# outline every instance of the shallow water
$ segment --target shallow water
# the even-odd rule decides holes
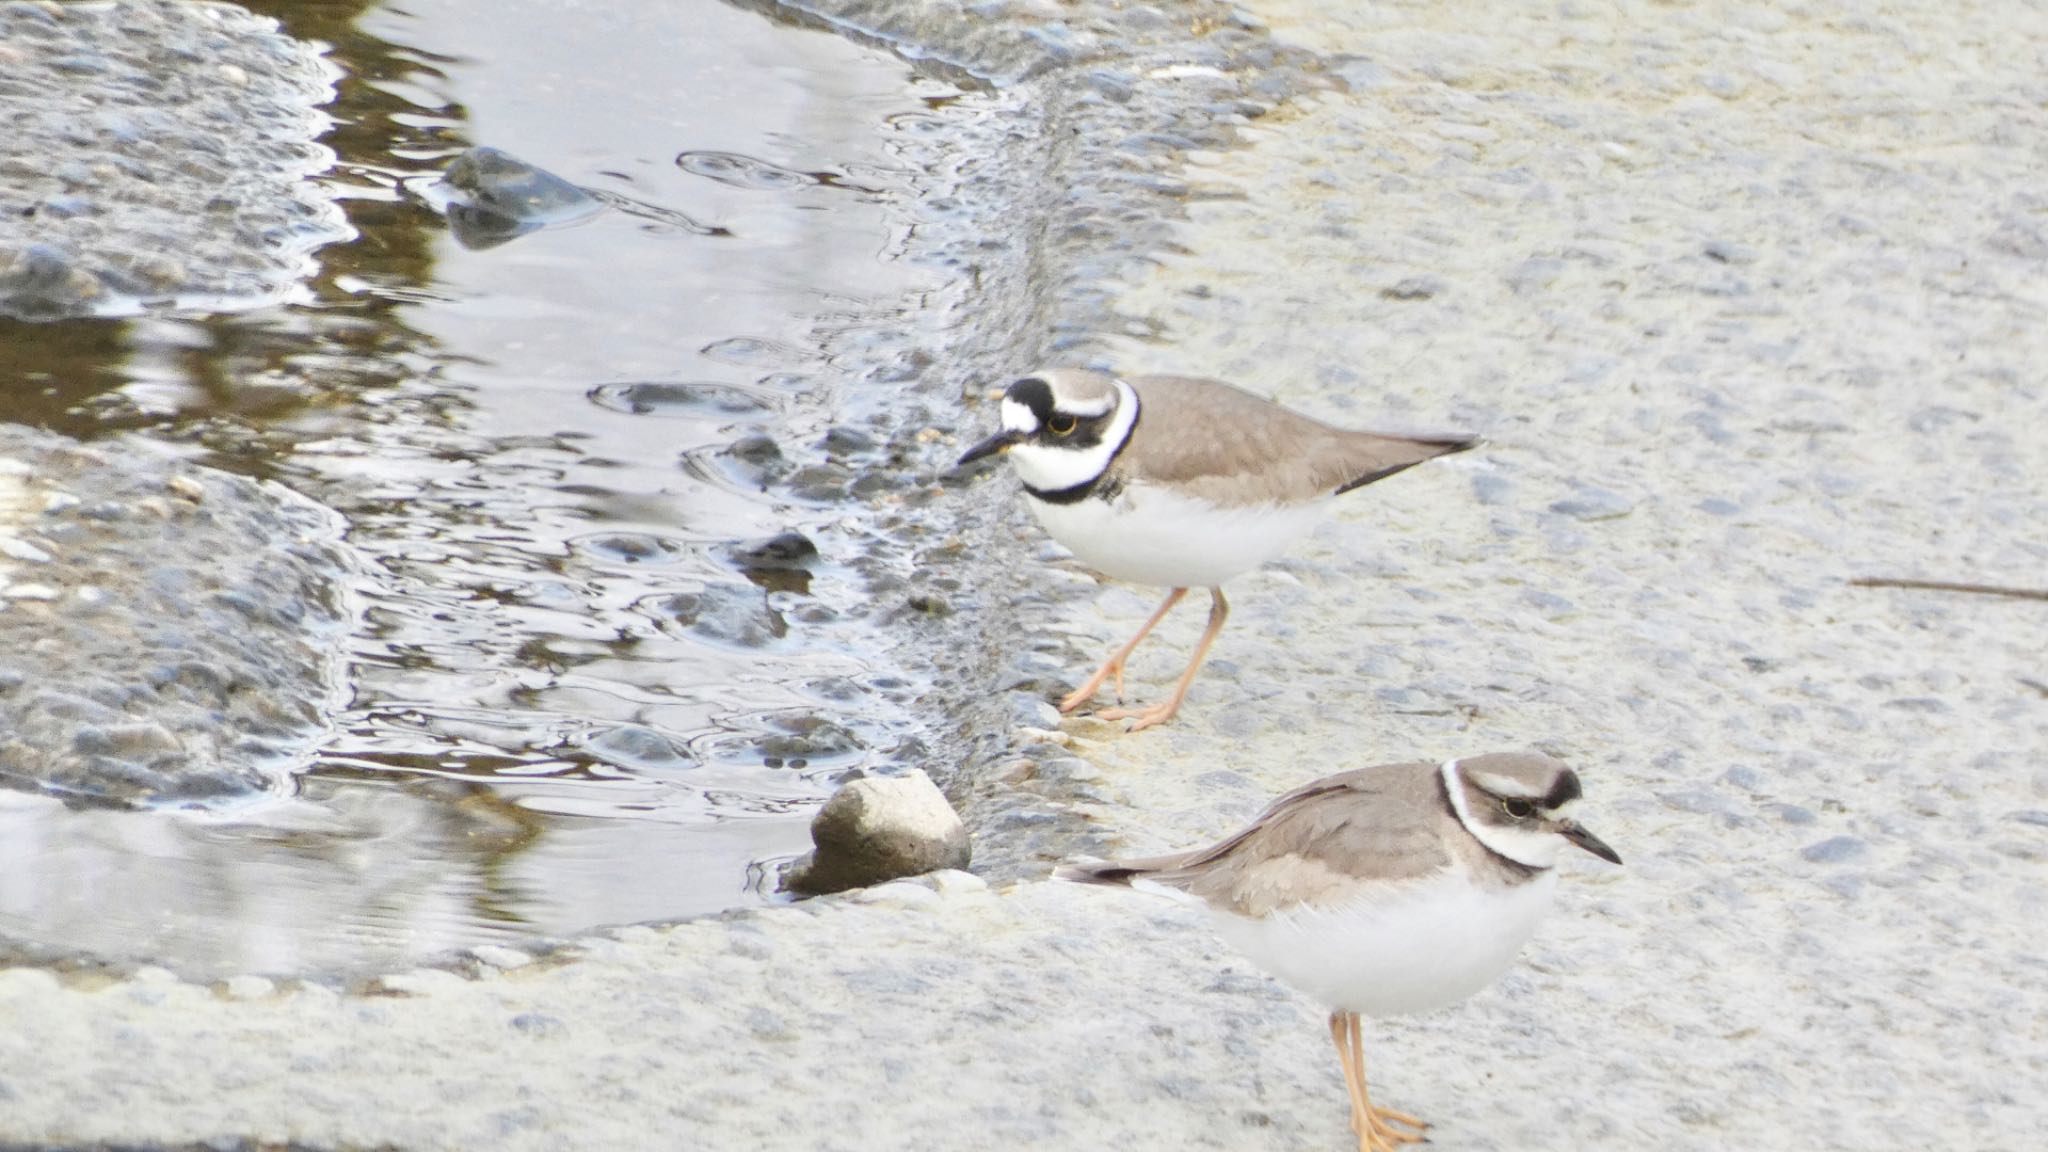
[[[773,865],[805,849],[808,813],[841,776],[920,736],[914,697],[847,561],[867,544],[844,499],[859,473],[860,435],[832,432],[844,368],[830,349],[867,329],[881,342],[933,275],[891,260],[899,225],[890,207],[912,178],[892,162],[891,136],[959,92],[880,52],[705,0],[656,5],[432,0],[403,7],[278,3],[267,7],[294,35],[328,41],[341,68],[332,180],[361,238],[322,251],[311,303],[231,315],[0,325],[0,342],[39,389],[14,394],[2,416],[88,439],[139,429],[218,467],[280,481],[342,512],[365,568],[348,675],[354,697],[294,796],[203,814],[72,813],[34,798],[0,797],[0,933],[31,951],[166,963],[189,972],[366,970],[477,943],[699,913],[771,897]],[[489,247],[464,247],[432,208],[434,173],[470,144],[495,145],[596,193],[608,210]],[[787,531],[814,542],[816,558],[747,550]]]

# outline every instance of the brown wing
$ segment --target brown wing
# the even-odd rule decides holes
[[[1479,440],[1466,437],[1414,438],[1335,428],[1219,381],[1168,376],[1127,377],[1140,399],[1140,419],[1119,462],[1143,479],[1175,484],[1195,495],[1220,504],[1301,503],[1360,487],[1437,456],[1472,448]]]
[[[1245,829],[1212,846],[1195,852],[1061,870],[1066,879],[1120,885],[1142,878],[1189,893],[1216,907],[1256,916],[1296,903],[1320,904],[1340,900],[1356,880],[1402,881],[1425,878],[1452,863],[1442,833],[1444,810],[1435,764],[1417,762],[1364,768],[1320,779],[1280,798]]]

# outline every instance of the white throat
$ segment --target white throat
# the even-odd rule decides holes
[[[1499,855],[1531,868],[1548,869],[1554,866],[1563,844],[1562,838],[1554,833],[1533,828],[1478,821],[1469,809],[1458,759],[1454,758],[1442,764],[1441,771],[1444,787],[1460,824],[1485,846]]]
[[[1097,443],[1085,447],[1033,441],[1017,444],[1007,454],[1017,474],[1029,487],[1043,491],[1057,491],[1091,483],[1105,471],[1139,416],[1139,400],[1134,390],[1120,378],[1114,382],[1118,397],[1114,415]],[[1003,412],[1004,426],[1010,431],[1035,432],[1037,423],[1028,410],[1005,403]]]

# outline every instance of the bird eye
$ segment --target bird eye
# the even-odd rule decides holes
[[[1078,426],[1078,420],[1074,416],[1064,413],[1054,413],[1047,421],[1046,428],[1056,436],[1064,437],[1072,434]]]
[[[1526,820],[1534,814],[1535,808],[1533,802],[1523,799],[1510,798],[1502,800],[1501,804],[1504,812],[1512,819],[1517,821]]]

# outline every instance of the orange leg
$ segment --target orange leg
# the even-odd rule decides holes
[[[1124,663],[1139,644],[1186,594],[1186,588],[1176,588],[1171,590],[1164,602],[1138,632],[1106,661],[1084,684],[1062,699],[1058,709],[1063,713],[1069,713],[1091,700],[1106,679],[1114,676],[1117,695],[1120,701],[1123,694]]]
[[[1329,1018],[1331,1037],[1337,1049],[1351,1106],[1351,1127],[1354,1133],[1362,1134],[1365,1130],[1365,1113],[1360,1104],[1361,1091],[1358,1082],[1357,1070],[1349,1040],[1349,1014],[1339,1011],[1333,1011]]]
[[[1353,1130],[1359,1141],[1359,1152],[1396,1152],[1401,1145],[1425,1142],[1427,1138],[1420,1133],[1429,1126],[1420,1119],[1407,1114],[1375,1107],[1371,1104],[1367,1090],[1362,1044],[1362,1022],[1356,1013],[1337,1011],[1330,1016],[1331,1035],[1338,1049],[1351,1099]],[[1403,1131],[1397,1124],[1415,1131]]]
[[[1174,716],[1188,691],[1197,672],[1228,616],[1228,605],[1219,587],[1211,587],[1212,607],[1207,628],[1197,645],[1192,657],[1169,699],[1148,709],[1112,709],[1099,714],[1101,719],[1111,721],[1129,719],[1134,721],[1127,730],[1134,732],[1162,723]]]

